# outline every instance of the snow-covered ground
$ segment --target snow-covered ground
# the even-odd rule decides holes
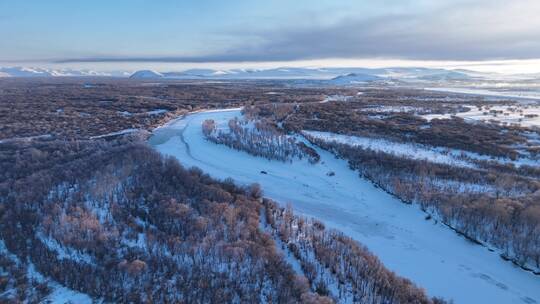
[[[430,295],[454,299],[455,303],[540,303],[540,278],[503,260],[496,254],[481,246],[473,244],[441,224],[425,220],[425,214],[416,207],[404,204],[394,197],[375,187],[368,181],[359,177],[357,173],[349,169],[346,162],[335,158],[331,153],[318,149],[322,161],[312,166],[305,160],[286,163],[258,158],[222,145],[216,145],[204,139],[201,124],[205,119],[212,119],[222,124],[240,114],[239,109],[227,111],[199,112],[171,122],[155,131],[149,142],[161,153],[174,156],[185,166],[197,166],[214,177],[219,178],[233,177],[237,182],[246,184],[255,182],[260,183],[266,196],[274,199],[284,205],[290,202],[297,212],[320,219],[328,226],[339,229],[364,244],[381,259],[388,268],[424,287]],[[330,171],[335,172],[335,176],[327,176]]]
[[[157,115],[164,114],[168,112],[168,110],[164,109],[157,109],[150,111],[146,112],[146,114],[151,115]]]
[[[8,138],[0,140],[0,144],[9,142],[14,141],[30,141],[36,139],[42,139],[51,138],[54,136],[50,134],[44,134],[42,135],[33,136],[23,137],[18,137]]]
[[[424,145],[412,142],[404,143],[384,139],[345,135],[327,132],[302,130],[302,135],[328,142],[335,142],[339,144],[345,144],[381,152],[404,158],[419,160],[424,160],[429,162],[450,165],[460,167],[476,167],[475,161],[493,161],[505,164],[512,164],[517,167],[524,165],[533,166],[539,166],[539,160],[532,157],[520,157],[514,160],[508,158],[483,155],[469,151]],[[531,140],[530,143],[536,143]]]
[[[423,88],[429,91],[446,92],[470,95],[487,96],[489,97],[500,98],[525,99],[540,100],[540,92],[536,91],[516,90],[495,90],[480,88],[471,88],[449,87],[437,87],[435,88]]]
[[[375,107],[367,107],[360,110],[360,111],[365,112],[372,112],[372,111],[384,113],[393,113],[408,112],[406,113],[425,111],[425,109],[420,107],[406,106],[377,106]]]
[[[47,236],[40,232],[35,235],[48,249],[55,252],[58,259],[62,260],[66,259],[74,261],[81,263],[93,264],[93,260],[91,256],[80,252],[72,248],[67,247],[63,246],[59,243],[53,237]]]
[[[499,105],[501,106],[492,106],[487,109],[480,109],[475,106],[468,106],[470,110],[466,112],[461,112],[454,114],[435,114],[421,115],[428,120],[431,120],[435,118],[443,119],[444,118],[450,118],[452,115],[463,118],[466,120],[471,120],[486,121],[493,120],[508,124],[514,124],[526,127],[540,126],[540,106],[527,105],[507,106]],[[497,111],[495,112],[489,112],[491,111]]]
[[[339,95],[329,95],[331,96],[326,96],[326,98],[319,103],[324,103],[336,101],[345,102],[343,101],[348,101],[353,98],[353,96]]]
[[[305,135],[328,142],[335,142],[339,144],[346,144],[352,146],[357,146],[363,148],[386,153],[405,158],[420,160],[424,160],[430,162],[456,166],[465,167],[475,167],[472,163],[459,159],[455,153],[444,153],[441,151],[434,148],[432,149],[424,146],[407,143],[402,143],[394,142],[383,139],[344,135],[335,133],[315,131],[309,131],[305,130],[301,132]]]
[[[123,135],[125,134],[134,133],[140,131],[140,129],[129,128],[131,129],[126,129],[115,132],[105,134],[91,137],[91,139],[96,139],[108,137],[113,136]]]
[[[27,268],[27,277],[41,283],[47,281],[49,286],[51,289],[51,293],[46,298],[46,303],[55,304],[75,303],[80,304],[102,303],[102,299],[93,299],[88,295],[68,288],[51,279],[44,276],[36,270],[34,265],[30,263]],[[0,240],[0,254],[4,255],[19,265],[21,262],[19,258],[8,251],[3,240]]]

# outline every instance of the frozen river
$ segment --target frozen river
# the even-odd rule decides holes
[[[432,220],[425,220],[425,214],[415,206],[407,205],[372,185],[369,181],[359,178],[358,174],[349,169],[346,162],[321,149],[317,149],[322,161],[314,166],[303,160],[287,163],[259,158],[204,140],[200,124],[206,119],[213,119],[220,124],[240,115],[240,109],[200,112],[175,120],[156,130],[149,141],[152,146],[163,154],[175,156],[185,167],[197,166],[212,176],[220,179],[231,177],[238,183],[246,184],[256,182],[261,184],[265,195],[283,204],[290,203],[297,212],[323,221],[326,225],[340,230],[365,245],[381,259],[388,268],[424,287],[430,295],[452,299],[457,303],[540,303],[540,277],[516,267],[511,263],[503,261],[497,254],[464,239],[443,225]],[[335,172],[335,176],[327,176],[330,171]]]

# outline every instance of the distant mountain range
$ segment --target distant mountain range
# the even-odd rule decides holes
[[[318,80],[328,80],[337,84],[344,84],[358,82],[366,82],[390,79],[444,80],[453,80],[462,79],[464,80],[472,78],[467,73],[442,69],[418,68],[379,68],[375,69],[363,68],[277,68],[275,69],[239,69],[223,70],[201,69],[193,69],[180,72],[169,72],[161,73],[149,70],[138,71],[132,74],[130,78],[137,79],[161,78],[170,79],[295,79]]]
[[[384,78],[377,76],[369,74],[368,74],[349,73],[349,74],[338,76],[330,80],[330,84],[339,85],[346,85],[360,83],[371,82],[379,80],[383,80]]]
[[[0,77],[85,77],[97,76],[120,77],[128,77],[130,73],[120,71],[116,72],[100,72],[89,70],[61,69],[34,68],[26,67],[0,67]]]
[[[290,68],[286,67],[270,69],[231,69],[225,70],[203,69],[193,69],[177,72],[159,72],[151,70],[140,70],[133,73],[124,71],[100,72],[89,70],[36,68],[20,67],[5,67],[0,69],[0,77],[57,77],[90,76],[97,77],[101,76],[118,77],[146,80],[157,79],[205,79],[228,80],[253,79],[284,79],[313,81],[330,85],[352,85],[359,83],[382,81],[429,82],[483,80],[513,77],[508,75],[495,75],[467,70],[456,70],[432,68],[405,67],[389,68]],[[540,74],[531,74],[529,75],[521,75],[519,79],[540,79]]]

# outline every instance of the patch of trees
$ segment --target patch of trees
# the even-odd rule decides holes
[[[227,131],[217,128],[215,121],[211,120],[205,120],[202,124],[202,130],[205,138],[217,144],[223,144],[234,149],[244,151],[252,155],[285,162],[291,162],[295,159],[302,159],[306,157],[310,163],[316,163],[321,159],[316,151],[302,142],[298,142],[295,138],[282,133],[275,127],[263,121],[256,121],[240,120],[236,118],[229,120]]]
[[[44,302],[45,298],[50,292],[50,287],[47,282],[41,282],[29,276],[27,271],[28,265],[17,259],[13,259],[10,255],[6,253],[5,248],[0,248],[0,303],[39,303]],[[1,243],[0,247],[4,247]]]
[[[53,78],[29,79],[20,78],[14,79],[0,78],[0,140],[15,138],[48,135],[61,139],[83,139],[128,129],[150,129],[184,113],[202,109],[237,107],[250,104],[296,102],[300,103],[323,99],[328,94],[339,94],[340,90],[327,88],[290,88],[279,82],[250,81],[221,84],[210,84],[205,82],[183,81],[165,81],[159,84],[133,80],[100,78],[96,79],[63,77],[59,79]],[[163,113],[151,113],[158,109],[168,110]],[[270,91],[277,91],[282,94],[264,94]]]
[[[379,260],[363,246],[338,231],[325,228],[324,224],[316,220],[295,216],[290,207],[281,208],[274,201],[263,199],[265,224],[270,226],[274,236],[279,239],[299,262],[303,272],[311,287],[321,293],[331,295],[339,302],[366,303],[446,303],[441,299],[431,299],[426,296],[423,290],[417,287],[409,280],[399,277],[385,268]]]

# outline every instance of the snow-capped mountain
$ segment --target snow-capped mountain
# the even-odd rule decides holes
[[[33,68],[29,67],[0,67],[0,77],[58,77],[91,76],[126,76],[121,72],[112,72],[108,73],[104,72],[100,72],[89,70],[60,69]]]
[[[488,78],[488,75],[483,75],[474,71],[427,68],[405,68],[401,67],[395,68],[294,68],[284,67],[269,69],[225,69],[219,70],[202,68],[179,71],[168,71],[140,70],[133,73],[122,71],[100,72],[90,70],[58,69],[23,67],[0,67],[0,77],[60,77],[89,76],[128,77],[134,79],[226,79],[234,80],[247,79],[263,79],[320,80],[324,80],[336,85],[345,85],[360,82],[365,82],[379,80],[398,80],[407,82],[426,81],[450,81]]]
[[[135,72],[131,78],[140,78],[195,79],[294,79],[317,80],[327,80],[334,81],[336,84],[372,81],[384,79],[394,79],[406,81],[433,81],[456,80],[464,80],[477,77],[473,72],[469,73],[463,70],[458,71],[442,69],[424,68],[313,68],[283,68],[265,69],[236,69],[224,70],[202,69],[192,69],[179,72],[164,72],[160,73],[146,70]]]
[[[5,68],[0,68],[0,72],[1,72],[7,75],[7,77],[48,77],[53,76],[56,74],[54,72],[44,69],[38,68],[16,67],[7,67]]]
[[[129,77],[132,79],[155,79],[162,78],[165,76],[164,75],[158,72],[151,70],[141,70],[134,73]]]

